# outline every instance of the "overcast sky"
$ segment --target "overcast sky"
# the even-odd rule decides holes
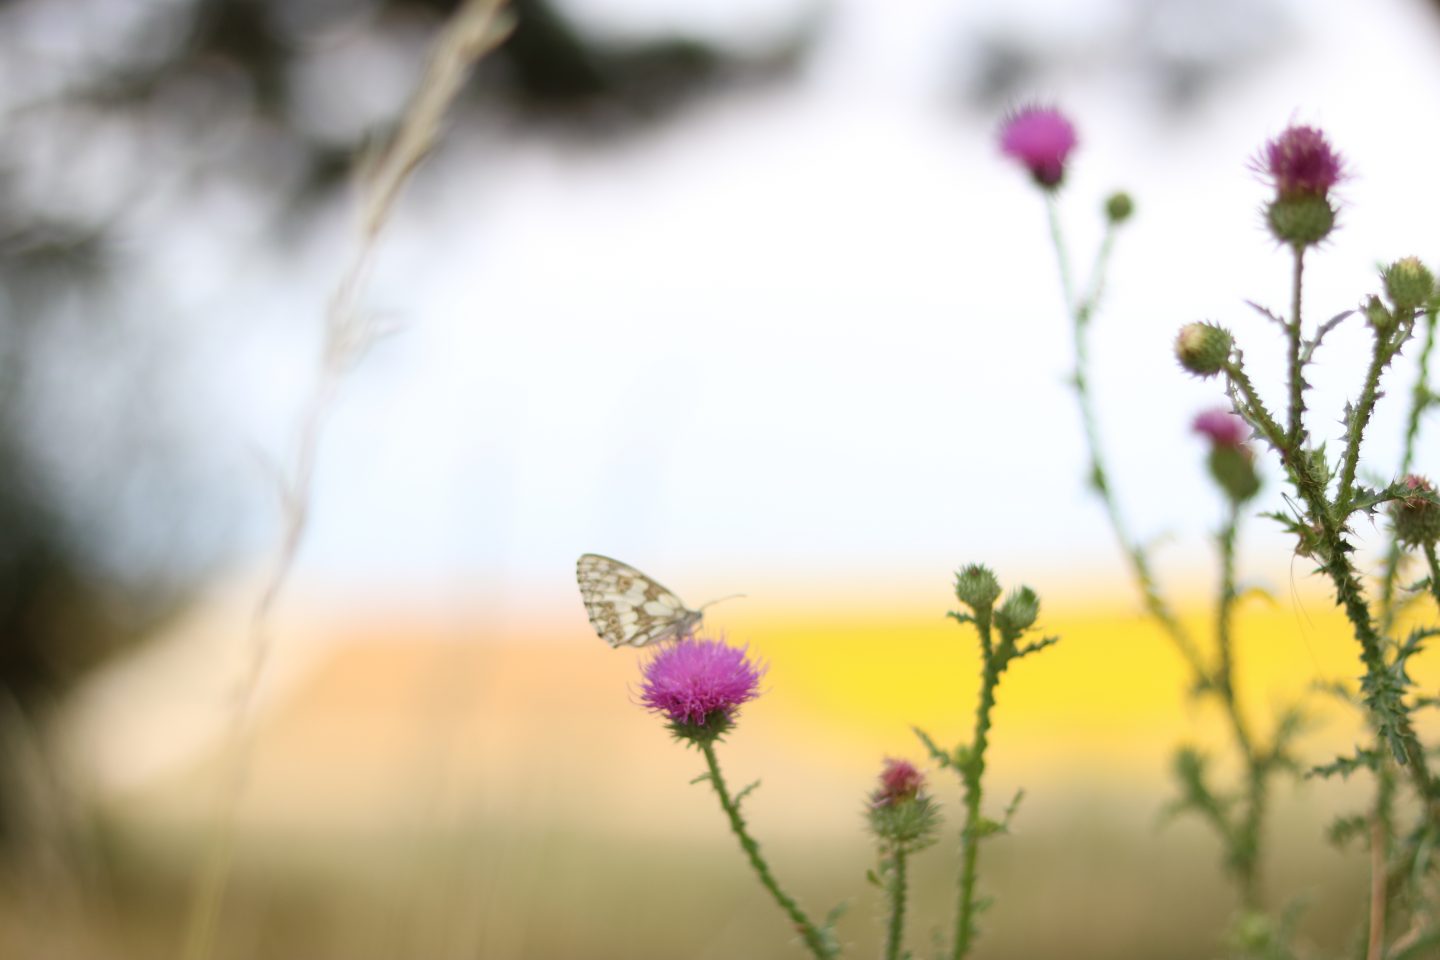
[[[1440,198],[1433,162],[1440,133],[1440,36],[1433,13],[1414,0],[1291,2],[1249,24],[1246,4],[1215,4],[1202,24],[1173,23],[1174,43],[1225,68],[1189,113],[1173,115],[1126,44],[1132,3],[836,3],[797,81],[724,93],[640,137],[593,149],[500,125],[460,129],[413,186],[383,249],[368,302],[397,327],[347,383],[324,436],[313,523],[297,575],[307,584],[571,602],[573,559],[583,551],[610,553],[688,589],[688,600],[824,575],[850,582],[941,579],[963,561],[1124,581],[1107,526],[1083,485],[1084,457],[1073,399],[1064,385],[1071,349],[1040,196],[995,150],[997,111],[966,106],[955,90],[976,32],[1024,37],[1056,53],[1033,94],[1063,107],[1082,137],[1061,202],[1078,270],[1089,265],[1107,192],[1131,190],[1139,213],[1118,241],[1106,304],[1094,327],[1094,378],[1114,480],[1144,537],[1172,537],[1162,556],[1178,569],[1203,569],[1219,505],[1202,473],[1204,449],[1187,424],[1221,395],[1177,369],[1169,346],[1180,324],[1206,318],[1232,325],[1263,389],[1277,389],[1278,341],[1243,298],[1286,307],[1289,261],[1260,226],[1265,189],[1247,165],[1264,141],[1293,120],[1323,125],[1355,174],[1343,187],[1342,230],[1311,260],[1311,320],[1346,310],[1375,288],[1375,263],[1415,253],[1435,264],[1434,217]],[[341,267],[348,222],[339,215],[302,258],[254,253],[223,271],[179,271],[201,257],[182,228],[155,269],[168,275],[178,309],[207,316],[208,341],[193,371],[196,401],[219,409],[214,441],[237,452],[280,447],[292,430],[326,291]],[[573,0],[570,7],[622,33],[667,10],[736,41],[783,32],[805,8],[768,3],[670,4],[652,0]],[[1358,323],[1323,353],[1313,430],[1331,436],[1368,346]],[[1398,389],[1374,426],[1373,463],[1388,474],[1398,457]],[[1290,549],[1265,521],[1255,523],[1256,566],[1285,570]],[[253,532],[257,562],[275,517],[262,509]],[[1248,62],[1230,69],[1223,57],[1248,42]],[[1433,432],[1421,466],[1440,472]],[[1280,505],[1273,482],[1259,508]],[[1396,372],[1408,393],[1410,358]],[[256,503],[269,481],[255,470]]]

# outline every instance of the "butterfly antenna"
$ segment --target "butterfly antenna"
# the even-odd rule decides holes
[[[702,612],[709,607],[716,604],[727,600],[747,597],[747,595],[741,594],[734,594],[713,600],[699,607],[697,612]]]

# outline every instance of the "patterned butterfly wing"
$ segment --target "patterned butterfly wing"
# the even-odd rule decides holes
[[[645,645],[690,634],[702,619],[702,613],[689,609],[668,589],[632,567],[614,559],[594,554],[584,554],[577,561],[577,581],[591,623],[600,637],[612,647]]]

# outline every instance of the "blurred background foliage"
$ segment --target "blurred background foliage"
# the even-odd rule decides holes
[[[204,0],[139,3],[8,0],[0,3],[0,446],[0,693],[22,714],[42,725],[49,707],[100,660],[150,634],[237,554],[236,483],[207,458],[203,425],[188,418],[170,370],[176,351],[146,313],[148,275],[134,268],[155,217],[184,217],[188,194],[219,187],[260,212],[264,230],[279,238],[338,201],[355,165],[395,122],[421,66],[432,31],[458,4],[444,0]],[[797,62],[809,31],[803,22],[765,49],[735,51],[696,37],[660,34],[623,41],[592,36],[546,0],[513,3],[517,29],[472,84],[467,110],[489,110],[581,140],[619,137],[664,119],[707,90],[734,82],[776,82]],[[23,792],[0,784],[0,839],[14,818],[6,803]]]

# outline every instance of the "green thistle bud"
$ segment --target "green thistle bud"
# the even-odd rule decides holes
[[[1409,315],[1417,308],[1428,303],[1435,293],[1435,277],[1419,259],[1412,256],[1396,261],[1382,271],[1386,292],[1398,315]]]
[[[903,847],[910,852],[917,851],[933,843],[940,822],[938,806],[928,795],[920,795],[885,806],[871,807],[867,812],[870,829],[877,838],[890,844]]]
[[[1297,248],[1312,246],[1327,236],[1335,227],[1336,211],[1325,196],[1311,193],[1296,195],[1281,195],[1267,207],[1267,219],[1272,233],[1276,238]]]
[[[1368,300],[1364,308],[1364,312],[1368,322],[1376,330],[1382,332],[1390,330],[1394,325],[1395,317],[1384,305],[1378,297],[1372,295]]]
[[[1202,377],[1212,376],[1224,369],[1233,347],[1233,339],[1230,333],[1218,325],[1201,322],[1194,322],[1182,327],[1175,342],[1175,352],[1180,363],[1187,371]]]
[[[1250,499],[1260,490],[1261,482],[1254,465],[1254,453],[1248,446],[1217,446],[1212,448],[1208,458],[1208,465],[1211,475],[1229,498],[1236,503],[1242,503]]]
[[[904,760],[887,759],[880,780],[880,787],[870,795],[866,810],[869,827],[875,837],[886,844],[912,852],[923,848],[933,842],[940,823],[938,806],[925,791],[925,778],[912,764]]]
[[[1001,588],[994,573],[983,565],[972,564],[958,572],[956,578],[956,595],[959,600],[971,608],[977,615],[988,614],[1001,594]]]
[[[1110,223],[1118,225],[1129,219],[1135,210],[1132,198],[1126,193],[1118,190],[1107,199],[1105,207],[1105,212]]]
[[[1434,486],[1426,479],[1417,475],[1410,475],[1405,478],[1405,484],[1414,494],[1394,501],[1391,506],[1391,516],[1397,541],[1408,546],[1419,546],[1432,545],[1440,540],[1440,503],[1436,500]]]
[[[1038,616],[1040,602],[1038,596],[1028,587],[1022,587],[1011,592],[995,616],[996,622],[1003,632],[1015,636],[1032,626]]]

